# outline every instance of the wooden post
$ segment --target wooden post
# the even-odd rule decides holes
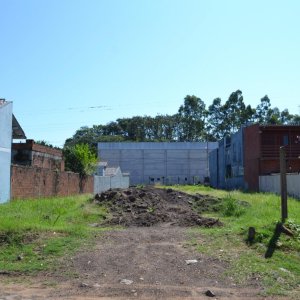
[[[282,222],[283,224],[288,217],[287,200],[287,188],[286,169],[286,154],[284,146],[280,147],[280,168],[281,188],[281,216]]]

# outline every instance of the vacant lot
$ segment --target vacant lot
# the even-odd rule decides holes
[[[114,190],[98,195],[95,199],[85,196],[73,198],[20,201],[1,206],[0,233],[1,252],[0,257],[1,299],[92,299],[96,297],[106,299],[209,299],[209,290],[216,299],[261,299],[270,298],[297,299],[300,279],[299,254],[299,202],[289,199],[290,217],[288,225],[294,233],[294,237],[284,235],[274,236],[274,230],[280,215],[280,199],[274,195],[246,194],[235,192],[230,194],[202,187],[183,187],[160,189],[149,187],[140,187],[122,191]],[[250,243],[246,241],[249,226],[255,227],[256,235]]]

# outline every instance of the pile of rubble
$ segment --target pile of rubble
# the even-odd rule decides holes
[[[109,209],[111,216],[106,222],[106,224],[116,224],[124,226],[152,226],[161,223],[168,223],[172,225],[183,226],[204,226],[208,227],[222,225],[218,219],[203,217],[198,214],[200,213],[217,210],[221,203],[221,199],[199,194],[191,195],[171,189],[164,189],[156,188],[152,186],[141,188],[134,187],[123,190],[117,189],[107,191],[95,196],[95,202],[106,205]]]

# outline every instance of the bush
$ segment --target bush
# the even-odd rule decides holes
[[[79,173],[81,177],[86,177],[84,176],[90,175],[95,171],[97,162],[97,158],[94,152],[92,152],[87,144],[77,144],[74,146],[70,146],[65,148],[63,152],[64,154],[66,170],[74,172]]]
[[[227,197],[223,199],[223,204],[221,210],[224,216],[228,217],[235,216],[233,217],[238,217],[245,213],[245,208],[241,206],[241,204],[235,199],[230,196],[232,195],[228,195]]]

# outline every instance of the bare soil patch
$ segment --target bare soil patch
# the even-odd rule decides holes
[[[109,208],[112,217],[105,223],[126,226],[138,226],[145,227],[152,226],[156,224],[167,223],[178,226],[219,226],[223,224],[217,219],[199,216],[199,212],[205,212],[219,209],[221,199],[208,196],[198,195],[192,195],[170,189],[161,189],[149,186],[144,188],[131,188],[124,190],[112,190],[96,195],[95,202],[102,204],[106,204]]]

